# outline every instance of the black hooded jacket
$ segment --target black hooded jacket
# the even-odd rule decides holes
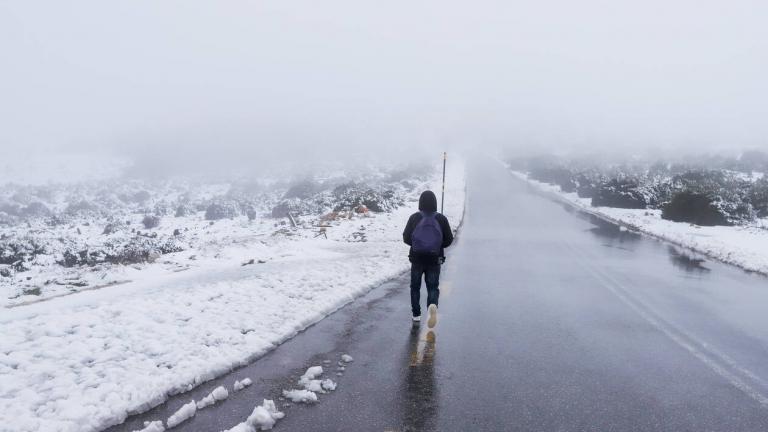
[[[431,264],[436,264],[440,263],[440,259],[444,257],[444,248],[449,247],[452,243],[454,238],[451,228],[447,219],[444,215],[437,213],[437,201],[435,194],[429,190],[422,193],[419,200],[419,211],[411,215],[403,233],[403,241],[410,246],[412,245],[412,235],[415,228],[422,218],[421,212],[436,212],[436,219],[440,226],[443,236],[443,241],[439,256],[429,255],[423,255],[415,253],[411,247],[409,254],[409,259],[412,263]]]

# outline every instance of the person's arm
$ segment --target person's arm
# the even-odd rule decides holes
[[[407,245],[412,246],[412,234],[418,221],[416,219],[419,213],[411,215],[409,219],[404,230],[403,235],[403,240]]]
[[[443,235],[443,242],[442,247],[445,248],[449,247],[453,243],[454,238],[448,219],[444,215],[440,215],[438,219],[440,224]]]

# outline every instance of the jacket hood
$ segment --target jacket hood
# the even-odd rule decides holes
[[[419,200],[419,204],[418,208],[420,211],[433,212],[437,212],[437,202],[436,195],[432,191],[428,190],[422,193]]]

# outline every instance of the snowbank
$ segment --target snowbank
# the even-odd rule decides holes
[[[398,210],[338,222],[327,228],[326,237],[288,236],[267,245],[259,242],[256,254],[248,252],[253,244],[244,243],[225,252],[244,257],[270,255],[268,262],[244,266],[241,261],[198,272],[193,270],[169,275],[151,274],[153,278],[1,311],[0,320],[0,380],[3,384],[0,400],[0,424],[8,431],[93,432],[121,422],[130,414],[143,412],[163,402],[169,394],[181,393],[253,360],[364,293],[408,269],[407,250],[400,237],[406,220],[416,207],[418,198],[415,194]],[[464,166],[449,160],[445,212],[454,227],[459,226],[464,204]],[[192,404],[167,424],[181,422],[197,408]],[[253,422],[263,428],[269,425],[261,409]],[[438,172],[424,187],[441,190]],[[329,390],[335,385],[320,382],[320,387]],[[277,414],[262,406],[273,419]],[[364,241],[354,234],[363,232]]]
[[[558,199],[587,212],[648,235],[706,255],[710,257],[742,268],[746,270],[768,275],[768,222],[762,220],[753,225],[745,226],[722,226],[706,227],[683,223],[674,222],[662,219],[660,210],[626,209],[603,207],[592,207],[590,199],[578,197],[577,193],[567,193],[562,191],[559,186],[547,184],[531,179],[524,173],[512,171],[513,175],[543,191],[548,192]]]

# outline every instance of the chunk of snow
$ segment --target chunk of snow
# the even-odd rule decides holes
[[[296,389],[292,390],[283,390],[283,396],[289,399],[295,403],[299,402],[304,403],[317,402],[318,399],[316,393],[306,390],[299,390]]]
[[[174,427],[194,416],[196,412],[196,404],[194,399],[187,404],[184,405],[172,415],[167,419],[167,425],[169,429]]]
[[[336,389],[337,385],[335,382],[330,379],[326,379],[322,381],[321,385],[324,390],[328,391],[332,391]]]
[[[311,380],[323,374],[323,367],[321,366],[314,366],[309,368],[308,368],[304,375],[302,375],[301,379]]]
[[[144,422],[144,428],[140,430],[136,430],[133,432],[164,432],[165,430],[162,421],[157,420],[159,421],[148,421]]]
[[[254,432],[258,430],[271,430],[277,421],[285,416],[285,414],[277,410],[276,406],[273,400],[267,400],[265,399],[261,405],[255,407],[252,413],[247,419],[247,420],[224,432]]]
[[[323,392],[323,390],[321,380],[315,379],[316,380],[312,380],[301,382],[298,383],[302,385],[303,385],[306,390],[313,392]]]
[[[265,399],[261,406],[257,406],[245,422],[254,427],[259,427],[260,430],[268,430],[272,429],[277,420],[282,419],[285,415],[277,409],[273,400],[267,400]]]
[[[229,395],[228,391],[222,386],[219,386],[204,398],[197,402],[197,409],[199,410],[212,405],[219,401],[226,399]]]
[[[252,380],[251,379],[247,377],[240,381],[236,380],[234,384],[234,391],[239,391],[252,384]]]
[[[343,354],[341,357],[341,360],[345,363],[349,363],[354,361],[353,357],[347,354]]]

